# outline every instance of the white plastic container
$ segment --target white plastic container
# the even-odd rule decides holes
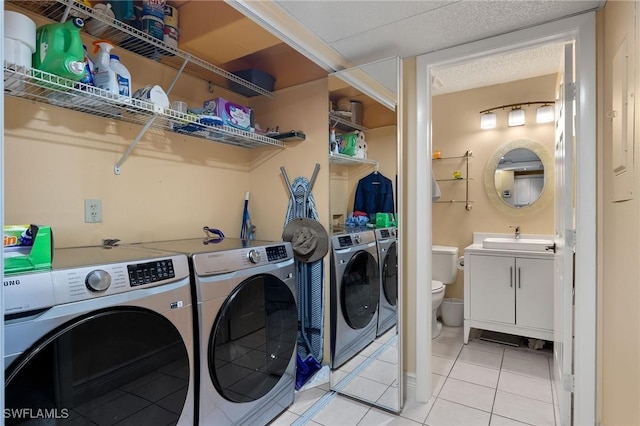
[[[458,327],[463,325],[464,313],[464,303],[463,299],[451,298],[444,298],[441,306],[442,318],[444,325],[454,327]]]
[[[109,27],[109,25],[95,18],[91,18],[86,21],[85,26],[86,30],[92,35],[96,37],[100,37]],[[99,3],[93,6],[93,11],[95,15],[99,16],[107,21],[113,21],[115,18],[114,12],[112,11],[111,4],[107,3]]]
[[[128,70],[120,61],[118,55],[113,55],[113,53],[110,57],[110,66],[112,70],[116,72],[116,78],[118,86],[118,93],[124,97],[130,98],[132,93],[131,86],[131,76]]]
[[[94,64],[94,74],[93,78],[95,86],[99,88],[115,94],[119,94],[119,86],[116,72],[111,68],[110,61],[110,52],[113,46],[110,42],[103,40],[93,41],[97,54]]]

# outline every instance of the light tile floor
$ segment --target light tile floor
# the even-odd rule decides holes
[[[420,425],[436,426],[441,425],[465,426],[482,425],[486,426],[529,425],[556,426],[552,392],[552,353],[548,350],[532,350],[491,343],[475,339],[464,346],[461,327],[444,327],[442,333],[432,343],[432,381],[433,397],[426,405],[414,402],[411,388],[407,389],[404,409],[398,416],[330,391],[328,383],[296,394],[294,404],[270,424],[274,426],[293,425],[331,426]]]

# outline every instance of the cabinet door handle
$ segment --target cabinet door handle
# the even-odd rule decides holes
[[[518,288],[521,288],[521,269],[519,266],[518,271]]]
[[[510,267],[510,288],[514,287],[513,286],[513,267]]]

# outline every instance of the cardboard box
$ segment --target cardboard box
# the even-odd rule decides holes
[[[251,108],[234,103],[222,98],[216,98],[204,102],[204,114],[213,115],[220,117],[225,125],[247,131],[252,131],[251,118],[252,112]]]
[[[53,238],[50,226],[40,226],[31,224],[29,225],[10,225],[4,226],[4,245],[3,249],[4,269],[4,274],[36,270],[41,270],[50,269],[52,265],[53,243]]]

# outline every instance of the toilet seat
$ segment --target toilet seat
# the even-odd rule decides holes
[[[444,289],[444,285],[441,281],[433,280],[432,281],[432,292],[439,292],[439,291]]]

